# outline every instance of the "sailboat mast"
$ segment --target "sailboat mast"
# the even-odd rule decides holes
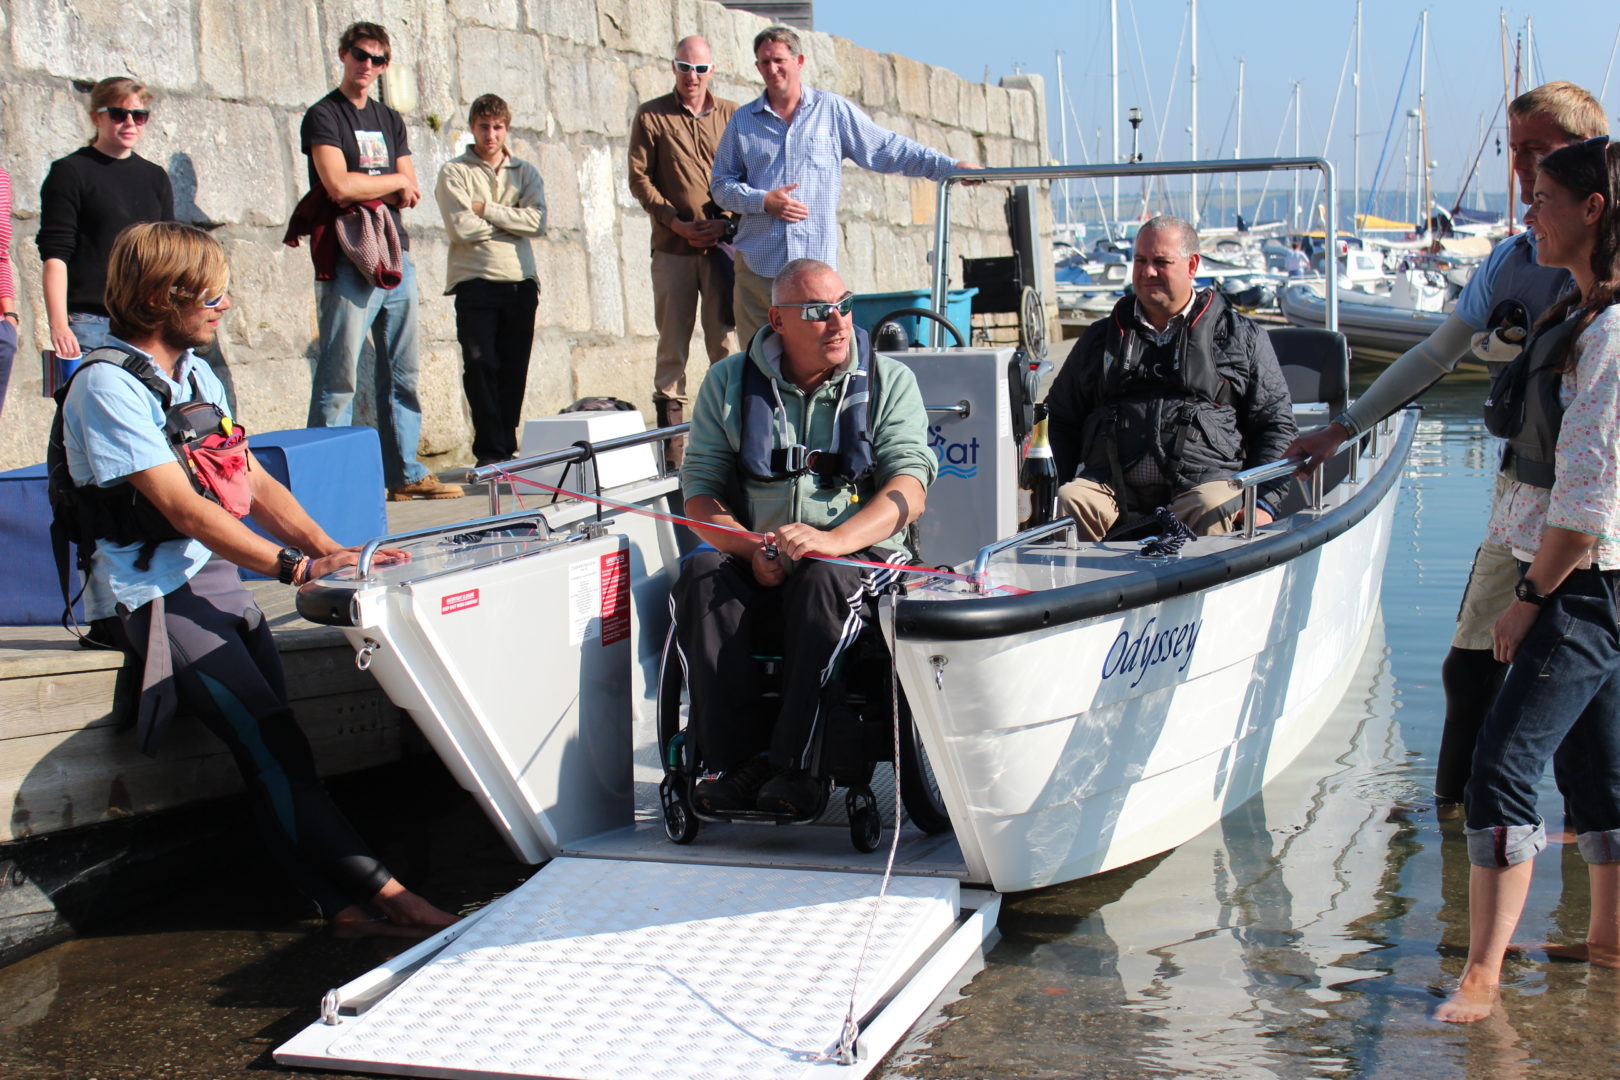
[[[1419,130],[1419,151],[1421,155],[1421,182],[1422,204],[1420,208],[1421,220],[1426,222],[1430,216],[1431,197],[1429,155],[1427,132],[1425,96],[1426,92],[1426,65],[1428,12],[1426,8],[1420,15],[1421,36],[1418,116]]]
[[[1121,163],[1119,123],[1120,117],[1119,94],[1118,41],[1118,0],[1110,0],[1110,76],[1111,98],[1110,113],[1111,119],[1113,164]],[[1113,222],[1119,221],[1120,180],[1116,176],[1112,181],[1112,198],[1110,230]]]
[[[1301,82],[1294,81],[1294,157],[1299,157],[1301,153],[1301,128],[1300,124],[1301,104]],[[1299,231],[1299,218],[1300,180],[1299,173],[1296,169],[1293,173],[1293,193],[1290,214],[1290,232],[1296,235]]]
[[[1060,146],[1061,160],[1065,165],[1069,164],[1067,98],[1065,87],[1062,60],[1062,50],[1057,50],[1055,54],[1060,116]],[[1070,198],[1069,181],[1066,177],[1060,186],[1063,211],[1060,222],[1066,227],[1070,224]]]
[[[1507,110],[1513,97],[1508,54],[1508,34],[1505,11],[1499,14],[1499,31],[1501,50],[1504,94],[1503,103],[1505,124],[1511,125],[1511,113]],[[1506,228],[1508,235],[1513,235],[1516,213],[1515,185],[1516,175],[1513,168],[1513,156],[1511,150],[1511,129],[1509,125],[1509,153],[1507,157],[1506,210]]]
[[[1197,74],[1198,52],[1197,0],[1189,0],[1190,11],[1191,37],[1190,65],[1191,153],[1189,160],[1198,161],[1198,95]],[[1188,221],[1196,231],[1199,224],[1197,175],[1189,177],[1189,208]]]
[[[1361,118],[1361,71],[1362,49],[1362,0],[1357,0],[1355,19],[1355,52],[1356,58],[1354,84],[1354,128],[1352,136],[1353,150],[1353,190],[1351,226],[1353,232],[1359,236],[1361,232],[1359,216],[1362,212],[1360,201],[1360,144],[1362,123]]]
[[[1236,116],[1236,136],[1234,152],[1234,159],[1241,159],[1242,155],[1244,77],[1245,60],[1240,57],[1237,87]],[[1243,202],[1242,197],[1242,172],[1234,173],[1235,191],[1235,214],[1241,214]]]

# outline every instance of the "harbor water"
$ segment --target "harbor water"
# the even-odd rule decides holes
[[[1443,715],[1439,671],[1468,563],[1484,524],[1494,449],[1477,418],[1484,376],[1459,373],[1432,392],[1405,477],[1385,578],[1382,622],[1349,692],[1321,737],[1263,793],[1178,850],[1097,878],[1006,898],[998,941],[981,968],[935,1009],[875,1075],[912,1078],[1355,1077],[1597,1077],[1620,1073],[1620,973],[1550,962],[1533,948],[1510,959],[1500,1009],[1484,1023],[1460,1028],[1433,1022],[1431,1012],[1459,975],[1467,942],[1467,862],[1459,822],[1437,822],[1429,792]],[[314,1019],[321,994],[387,957],[387,944],[333,941],[297,912],[268,869],[249,857],[178,887],[170,903],[142,909],[0,971],[0,1075],[10,1079],[273,1076],[270,1049]],[[400,803],[412,778],[345,794],[374,806],[365,829],[395,827],[387,857],[403,878],[446,905],[473,905],[514,886],[523,877],[469,804],[423,766],[406,822],[379,809]],[[1553,845],[1540,858],[1519,941],[1578,941],[1586,926],[1586,877],[1572,845]],[[1541,791],[1550,826],[1558,823],[1558,803],[1549,778]]]

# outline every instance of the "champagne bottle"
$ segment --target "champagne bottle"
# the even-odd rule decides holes
[[[1035,422],[1031,438],[1019,476],[1020,531],[1051,522],[1055,515],[1059,483],[1055,464],[1048,439],[1046,405],[1041,403],[1035,406]]]

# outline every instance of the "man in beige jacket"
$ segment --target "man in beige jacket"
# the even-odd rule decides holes
[[[438,177],[436,195],[450,238],[445,291],[455,296],[457,333],[464,359],[463,383],[474,428],[472,448],[478,466],[510,460],[517,452],[517,426],[521,415],[538,301],[538,278],[529,237],[545,233],[546,213],[543,184],[535,166],[512,156],[505,145],[512,115],[506,101],[487,93],[474,101],[468,115],[474,143],[465,153],[445,164]]]

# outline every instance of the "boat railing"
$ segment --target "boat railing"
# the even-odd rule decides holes
[[[1071,549],[1078,549],[1077,521],[1065,514],[1062,518],[1029,529],[979,549],[972,572],[972,587],[974,592],[982,595],[989,591],[988,567],[992,558],[1001,551],[1024,544],[1031,543],[1065,532],[1069,533],[1067,546]]]
[[[583,464],[597,456],[617,450],[657,443],[688,433],[690,421],[594,442],[580,441],[565,447],[530,456],[472,469],[465,475],[465,482],[471,484],[489,483],[491,514],[500,514],[500,490],[496,481],[504,474],[556,465]],[[663,467],[660,462],[660,475]]]
[[[366,543],[362,549],[356,571],[357,578],[366,578],[370,574],[377,552],[386,547],[395,547],[417,540],[429,539],[450,532],[460,535],[467,535],[499,528],[504,529],[524,520],[534,520],[542,536],[550,532],[550,526],[540,510],[525,510],[447,525],[442,524],[411,531],[374,538]]]
[[[1337,225],[1339,205],[1335,166],[1323,157],[1223,159],[1197,161],[1018,167],[994,167],[977,170],[959,170],[946,175],[938,184],[932,269],[931,309],[945,317],[950,275],[949,240],[951,191],[955,184],[1003,181],[1018,183],[1043,183],[1068,179],[1094,179],[1316,170],[1323,174],[1326,199],[1326,220]],[[1338,329],[1338,258],[1326,259],[1326,329]],[[928,345],[936,350],[943,345],[941,324],[930,319]]]
[[[1306,462],[1303,456],[1292,456],[1235,473],[1229,479],[1230,486],[1243,492],[1243,535],[1246,540],[1254,537],[1259,485],[1294,474]],[[1331,457],[1349,453],[1348,470],[1344,483],[1355,484],[1360,482],[1360,462],[1363,450],[1376,460],[1380,453],[1382,436],[1387,433],[1391,419],[1385,418],[1367,431],[1344,442]],[[1310,507],[1314,512],[1322,509],[1325,493],[1325,462],[1310,473]]]

